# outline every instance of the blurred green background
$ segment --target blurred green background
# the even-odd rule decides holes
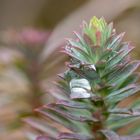
[[[125,39],[132,42],[132,44],[137,47],[133,52],[133,56],[138,59],[140,59],[140,48],[139,50],[140,42],[140,1],[138,0],[68,0],[0,0],[0,38],[1,43],[0,52],[0,118],[0,140],[25,140],[25,128],[19,123],[22,116],[26,116],[30,112],[36,107],[52,100],[54,100],[47,95],[47,91],[51,89],[51,81],[55,80],[57,76],[56,75],[64,70],[64,62],[67,58],[59,54],[60,47],[62,47],[65,41],[63,38],[72,37],[72,31],[75,30],[79,31],[81,22],[84,20],[88,21],[93,16],[101,17],[103,16],[108,22],[113,21],[117,32],[126,32]],[[37,39],[44,34],[49,34],[43,42],[31,42],[33,38]],[[35,77],[37,79],[37,83],[33,83]],[[35,92],[42,93],[36,96]],[[23,49],[18,49],[21,45]],[[33,71],[35,75],[30,75]],[[20,39],[24,37],[24,41]],[[34,64],[34,61],[39,62]],[[22,35],[25,30],[27,31]],[[26,46],[25,51],[23,48]],[[39,47],[39,49],[35,49]]]

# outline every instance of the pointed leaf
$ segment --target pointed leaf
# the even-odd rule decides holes
[[[120,108],[116,108],[108,111],[113,114],[123,115],[121,116],[123,117],[130,116],[134,117],[135,115],[135,117],[140,116],[140,109],[134,109]]]
[[[107,65],[107,68],[110,68],[115,65],[121,61],[122,61],[122,59],[128,55],[128,53],[134,49],[134,47],[128,46],[127,44],[122,48],[124,49],[120,49],[122,50],[118,53],[112,58],[108,61],[106,65]]]
[[[89,109],[90,108],[87,104],[79,102],[75,101],[77,102],[73,101],[59,100],[61,101],[56,102],[56,105],[61,105],[72,108],[83,109]]]
[[[119,136],[119,135],[112,131],[108,130],[101,130],[101,131],[103,134],[103,136],[104,134],[107,139],[108,140],[121,140]]]
[[[125,33],[122,33],[117,36],[118,37],[115,36],[112,42],[110,42],[112,43],[108,45],[107,48],[112,48],[114,50],[118,49],[117,48],[120,44],[120,43],[122,40]]]
[[[50,136],[38,136],[36,140],[57,140],[57,139],[49,137]]]
[[[117,91],[113,93],[106,97],[106,101],[110,103],[111,104],[116,103],[123,100],[124,99],[130,96],[131,96],[136,93],[140,90],[140,87],[138,86],[129,86],[126,88],[124,88]]]
[[[115,84],[119,83],[123,80],[125,79],[131,74],[139,67],[140,63],[140,61],[132,61],[132,62],[128,64],[124,67],[116,72],[111,74],[108,76],[108,80],[109,82],[107,83],[111,84],[114,83]]]
[[[81,134],[67,133],[62,133],[59,135],[59,139],[66,139],[79,140],[92,140],[94,139],[89,136],[86,136]]]
[[[65,118],[66,118],[76,121],[85,122],[89,122],[87,121],[91,122],[92,121],[97,122],[98,120],[88,114],[88,116],[80,115],[82,114],[75,115],[74,112],[70,112],[68,109],[68,111],[64,110],[64,108],[57,107],[56,104],[50,104],[46,106],[45,107],[51,110],[56,112],[61,115]]]
[[[125,136],[121,137],[121,140],[140,140],[140,135],[134,135],[130,136]]]
[[[35,118],[28,118],[24,119],[24,121],[34,128],[45,133],[49,134],[51,136],[56,137],[58,134],[59,133],[58,130],[51,126],[47,123],[46,122],[44,123],[45,120],[43,120]]]
[[[57,115],[54,111],[48,110],[42,111],[44,110],[39,109],[37,110],[36,111],[42,114],[47,117],[48,117],[52,120],[60,124],[73,131],[76,132],[78,131],[78,128],[71,122],[73,121],[68,120],[68,119],[63,117],[58,114]]]

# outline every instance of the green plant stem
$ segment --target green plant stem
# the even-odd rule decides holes
[[[110,115],[106,114],[107,110],[107,108],[103,100],[100,102],[102,102],[100,106],[97,105],[97,110],[92,114],[94,118],[98,119],[99,121],[98,122],[94,122],[92,129],[94,137],[95,137],[95,140],[105,140],[105,139],[101,133],[100,134],[100,130],[106,129],[105,122],[108,118],[109,116]]]

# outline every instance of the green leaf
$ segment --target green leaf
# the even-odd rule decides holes
[[[119,83],[124,81],[124,79],[125,79],[130,75],[139,67],[140,63],[139,61],[135,60],[136,61],[132,61],[132,62],[127,64],[121,69],[117,71],[116,72],[109,75],[107,80],[110,81],[107,83],[112,84],[112,83],[115,84],[119,84]]]
[[[132,135],[128,136],[124,136],[120,138],[122,139],[119,140],[139,140],[140,139],[140,135]]]
[[[135,48],[130,46],[129,46],[126,44],[123,48],[122,50],[121,48],[121,51],[111,58],[106,64],[107,67],[105,68],[109,68],[108,69],[112,67],[124,59],[124,56],[125,58],[128,54],[130,52]]]
[[[134,73],[132,74],[125,79],[120,85],[119,88],[122,88],[131,84],[133,84],[137,82],[139,78],[140,74],[139,76],[139,73]]]
[[[116,131],[120,128],[123,128],[128,125],[129,127],[129,123],[130,124],[134,122],[139,120],[139,117],[129,117],[131,116],[127,117],[112,115],[110,115],[109,119],[106,121],[106,124],[108,127],[109,128],[112,130]]]
[[[72,111],[70,110],[66,110],[66,108],[62,107],[64,108],[59,107],[55,104],[50,104],[44,107],[48,109],[49,109],[57,113],[65,118],[67,118],[71,120],[83,122],[87,121],[91,122],[89,121],[98,121],[98,120],[92,117],[91,113],[86,110],[83,110],[83,112],[81,115],[80,111],[76,110],[76,113],[78,113],[78,117],[72,109]],[[85,112],[87,113],[84,113]]]
[[[61,116],[53,111],[49,110],[50,109],[43,111],[45,110],[39,109],[36,110],[36,111],[42,114],[48,118],[49,118],[54,121],[62,125],[71,130],[75,132],[76,131],[77,133],[78,129],[72,122],[73,121],[71,121],[66,118]]]
[[[117,36],[114,36],[112,41],[111,44],[110,43],[107,47],[109,50],[110,48],[115,51],[116,50],[117,50],[119,46],[120,48],[120,44],[122,40],[125,33],[122,33]]]
[[[62,133],[59,135],[59,139],[66,139],[71,140],[69,139],[74,140],[91,140],[94,139],[90,136],[87,136],[82,134],[78,134],[76,133],[77,134],[73,133]]]
[[[91,107],[85,103],[76,101],[71,101],[61,100],[55,103],[58,105],[60,105],[72,108],[83,109],[90,109]]]
[[[116,108],[114,109],[110,109],[109,112],[110,113],[118,115],[124,117],[130,117],[128,116],[136,117],[140,116],[140,109],[134,109],[120,108]]]
[[[134,95],[136,93],[140,90],[140,87],[138,86],[133,86],[133,84],[131,88],[131,86],[129,86],[126,88],[121,89],[111,94],[105,98],[106,102],[108,102],[111,106],[111,104],[115,104],[130,96]]]
[[[38,136],[36,140],[58,140],[49,136]]]
[[[104,136],[108,139],[106,140],[120,140],[120,139],[119,135],[114,132],[110,130],[102,130],[100,132],[104,135],[106,135]]]
[[[27,118],[25,119],[24,120],[24,121],[34,128],[38,130],[46,133],[50,136],[53,137],[57,137],[57,136],[59,133],[59,131],[55,128],[49,125],[45,122],[44,121],[46,120],[43,120],[35,118]]]

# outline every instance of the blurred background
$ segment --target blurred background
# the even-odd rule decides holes
[[[24,124],[21,120],[25,117],[34,115],[33,110],[38,107],[53,100],[48,94],[51,89],[53,81],[57,79],[57,74],[64,71],[64,62],[67,58],[58,52],[65,43],[64,38],[71,37],[73,30],[80,31],[80,25],[84,19],[87,21],[93,16],[101,17],[103,16],[108,22],[113,21],[117,32],[126,32],[125,39],[132,41],[132,45],[137,46],[133,52],[133,57],[140,60],[140,38],[140,1],[138,0],[11,0],[0,0],[0,71],[0,140],[26,140]],[[26,133],[31,138],[30,134]]]

